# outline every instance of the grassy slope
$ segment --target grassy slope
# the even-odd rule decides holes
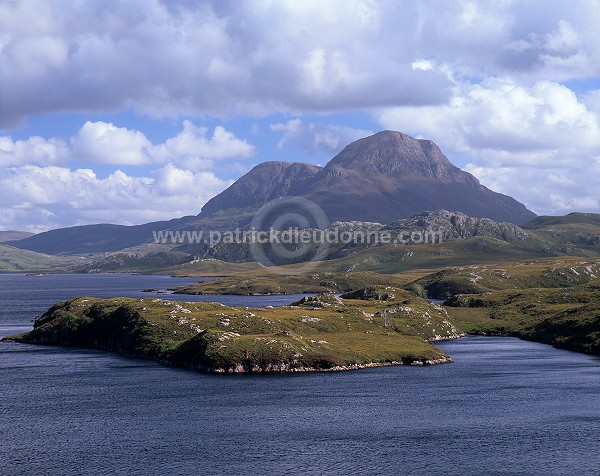
[[[463,267],[455,267],[435,272],[409,284],[405,288],[435,297],[451,298],[447,301],[449,315],[463,331],[499,335],[512,335],[572,350],[600,354],[600,260],[583,260],[577,257],[566,257],[560,259],[544,260],[507,265],[503,264],[492,266],[475,265]]]
[[[363,246],[345,246],[333,253],[337,258],[315,263],[314,272],[330,272],[345,273],[351,271],[368,271],[387,274],[393,274],[420,268],[437,268],[512,261],[570,255],[586,257],[600,256],[600,215],[588,214],[572,214],[562,217],[540,217],[524,226],[527,238],[505,241],[487,236],[448,240],[438,244],[397,244],[367,248]],[[158,273],[197,276],[217,276],[256,272],[264,269],[261,265],[250,262],[240,262],[241,256],[251,259],[251,255],[247,253],[235,258],[240,253],[234,250],[230,253],[234,261],[228,262],[212,259],[193,259],[192,255],[173,252],[173,245],[144,244],[108,255],[92,256],[80,271],[86,270]],[[277,273],[282,274],[297,274],[305,269],[306,262],[279,267]],[[29,263],[21,262],[18,269],[28,269]]]
[[[476,237],[465,239],[459,239],[437,244],[417,244],[407,245],[397,244],[374,247],[340,259],[319,262],[315,268],[315,272],[333,272],[368,271],[385,274],[399,273],[413,269],[433,268],[502,262],[517,262],[528,259],[537,259],[556,255],[537,249],[525,249],[490,237]],[[281,271],[292,273],[298,265],[280,266]]]
[[[425,362],[447,359],[444,353],[429,343],[430,339],[456,336],[456,329],[447,319],[446,310],[399,289],[387,288],[386,293],[394,296],[388,301],[342,300],[331,295],[308,298],[294,306],[261,309],[233,308],[214,303],[176,303],[151,299],[109,299],[79,298],[53,307],[37,321],[33,331],[10,339],[24,342],[100,348],[134,356],[151,358],[169,364],[216,372],[306,370],[377,364]]]
[[[440,298],[451,298],[452,307],[447,308],[451,317],[463,331],[517,336],[573,350],[600,354],[600,288],[597,284],[600,276],[600,259],[584,259],[577,257],[565,257],[531,261],[457,266],[427,273],[423,270],[397,275],[386,275],[369,273],[323,274],[301,277],[294,276],[281,278],[266,276],[228,278],[207,283],[200,286],[205,292],[229,293],[300,291],[309,290],[311,283],[317,286],[327,282],[333,290],[342,291],[342,285],[355,288],[366,281],[403,287],[418,295]]]
[[[486,236],[450,240],[435,244],[394,244],[363,249],[359,246],[347,250],[348,255],[337,259],[322,261],[316,264],[313,271],[317,273],[331,272],[342,273],[353,271],[367,271],[386,274],[400,273],[411,269],[438,268],[476,264],[520,262],[526,260],[534,260],[553,257],[576,256],[591,258],[600,256],[600,215],[574,213],[561,217],[540,217],[524,226],[529,238],[511,243]],[[277,271],[281,274],[297,274],[306,264],[280,266]],[[221,263],[222,274],[230,274],[228,267],[234,263]],[[202,274],[201,268],[208,263],[199,263],[192,272],[196,275]],[[232,269],[231,273],[238,273],[237,269]]]
[[[366,272],[356,273],[320,273],[290,276],[262,275],[246,275],[216,279],[189,286],[183,286],[175,288],[175,293],[186,294],[238,294],[242,295],[257,294],[288,294],[334,292],[345,292],[367,286],[380,284],[400,287],[408,282],[413,275],[384,275]]]
[[[448,268],[430,274],[411,283],[412,288],[423,288],[428,296],[436,298],[446,298],[459,294],[469,294],[482,293],[497,290],[535,288],[566,288],[590,282],[600,276],[600,259],[584,259],[577,257],[563,257],[565,258],[529,261],[518,263],[503,263],[491,265],[473,265]]]
[[[247,274],[264,273],[265,267],[258,263],[228,263],[224,261],[213,259],[197,259],[187,263],[167,268],[156,269],[152,272],[156,274],[170,274],[176,276],[195,276],[199,277],[210,276],[234,276],[242,274]]]
[[[600,283],[596,281],[595,287],[579,286],[568,289],[553,288],[500,291],[474,295],[459,295],[449,301],[454,308],[448,308],[450,315],[464,331],[491,334],[511,335],[552,345],[556,347],[600,355]]]
[[[492,263],[504,260],[517,262],[524,259],[533,259],[548,256],[546,252],[532,252],[493,238],[479,237],[462,240],[455,240],[433,245],[390,245],[373,247],[339,259],[311,263],[310,270],[312,274],[363,272],[386,274],[409,273],[428,274],[420,270],[475,263]],[[231,263],[213,259],[203,259],[171,267],[161,267],[153,270],[154,273],[193,276],[242,276],[250,278],[258,275],[278,277],[305,274],[306,263],[267,268],[257,263],[251,262]],[[279,292],[273,290],[268,292]]]
[[[38,271],[54,271],[63,269],[74,261],[72,258],[67,258],[48,255],[26,250],[22,250],[5,244],[0,244],[0,272]]]
[[[600,214],[590,213],[573,212],[562,216],[540,216],[523,225],[522,228],[536,230],[546,230],[553,227],[560,226],[565,226],[574,227],[582,225],[589,227],[596,227],[600,228]]]

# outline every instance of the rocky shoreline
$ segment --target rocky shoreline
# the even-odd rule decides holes
[[[150,298],[135,299],[119,298],[111,299],[79,298],[55,305],[36,321],[32,331],[4,339],[14,342],[107,350],[129,357],[151,359],[168,366],[187,368],[214,374],[325,372],[353,370],[396,365],[415,365],[424,366],[450,363],[451,359],[431,343],[438,340],[456,338],[461,336],[443,308],[400,289],[387,287],[386,300],[345,299],[329,294],[306,297],[287,306],[256,309],[228,307],[217,303],[196,303],[174,302]],[[379,292],[374,292],[374,296],[385,296]]]
[[[281,373],[329,372],[339,372],[372,368],[398,366],[429,366],[453,363],[451,357],[447,356],[437,359],[417,360],[409,362],[398,361],[384,362],[372,362],[361,364],[353,364],[330,367],[331,368],[307,367],[294,367],[289,364],[270,364],[265,367],[256,366],[249,368],[239,365],[233,368],[220,368],[208,369],[192,367],[185,367],[194,370],[214,374],[242,374]]]

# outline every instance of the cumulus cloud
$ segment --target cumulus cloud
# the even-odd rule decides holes
[[[152,157],[158,162],[177,161],[184,164],[189,168],[197,169],[204,168],[214,160],[230,158],[249,158],[255,154],[255,148],[244,140],[238,138],[232,133],[226,130],[221,126],[216,127],[211,137],[207,137],[208,128],[198,127],[186,119],[183,123],[183,130],[174,137],[166,140],[164,144],[157,145],[151,152]]]
[[[394,128],[435,140],[453,161],[467,160],[466,168],[490,188],[511,195],[527,204],[537,213],[559,213],[576,210],[599,210],[600,197],[596,183],[600,183],[600,170],[597,159],[600,155],[600,119],[596,107],[596,95],[592,94],[581,100],[568,88],[556,82],[540,81],[526,88],[508,79],[490,79],[478,84],[457,84],[451,104],[438,107],[413,108],[392,108],[381,111],[378,118],[386,127]]]
[[[581,0],[575,9],[570,1],[489,2],[383,1],[356,0],[255,2],[224,2],[216,0],[201,2],[145,0],[143,9],[135,2],[71,2],[67,9],[62,0],[27,0],[0,3],[0,39],[1,108],[0,127],[13,127],[29,115],[59,111],[115,111],[129,108],[159,116],[266,114],[272,112],[320,112],[385,106],[439,104],[448,101],[451,84],[446,76],[434,68],[413,67],[425,57],[463,76],[516,75],[527,81],[581,78],[600,73],[600,6],[597,0]]]
[[[486,2],[463,0],[454,2],[357,0],[252,2],[146,0],[142,9],[137,2],[71,2],[66,9],[62,0],[26,0],[0,3],[0,129],[22,126],[30,116],[60,112],[105,113],[127,110],[158,117],[264,117],[278,111],[299,118],[272,125],[272,131],[281,133],[280,148],[297,145],[309,154],[333,154],[366,131],[304,121],[301,114],[356,110],[368,111],[383,127],[434,139],[453,160],[480,174],[483,181],[524,201],[538,211],[549,209],[543,202],[556,203],[556,213],[571,206],[592,207],[597,199],[593,187],[573,187],[577,182],[598,183],[600,92],[572,86],[600,76],[600,0],[556,1],[545,0]],[[71,138],[13,140],[10,136],[0,137],[0,165],[20,170],[25,165],[64,167],[74,163],[153,167],[163,171],[149,178],[156,190],[172,190],[176,183],[192,180],[227,157],[254,157],[254,147],[221,127],[210,131],[185,120],[182,132],[156,145],[144,133],[107,122],[88,122]],[[115,192],[135,189],[140,180],[114,173],[111,177]]]
[[[482,183],[490,188],[504,192],[525,202],[531,210],[540,215],[562,215],[573,211],[590,212],[597,212],[600,208],[600,190],[597,185],[600,180],[600,155],[593,157],[589,157],[579,163],[573,162],[572,168],[553,167],[551,163],[544,167],[529,166],[491,167],[468,163],[465,169],[479,178]]]
[[[588,92],[585,94],[582,100],[588,110],[593,111],[600,118],[600,89],[596,89]]]
[[[0,57],[2,114],[0,127],[13,127],[29,115],[59,111],[115,111],[127,108],[158,116],[175,116],[199,114],[224,115],[236,113],[261,114],[275,111],[326,111],[389,104],[428,104],[442,102],[447,98],[449,84],[446,78],[434,71],[411,69],[415,45],[411,37],[417,33],[414,18],[420,13],[412,1],[404,4],[365,2],[360,0],[324,2],[264,2],[260,3],[194,2],[146,0],[142,9],[136,2],[74,2],[67,9],[61,0],[27,0],[22,2],[5,2],[0,5],[0,28],[3,32]]]
[[[484,2],[465,0],[460,2],[414,1],[381,2],[356,0],[255,2],[199,2],[146,0],[142,9],[136,2],[71,2],[67,9],[62,0],[26,0],[0,4],[0,39],[1,107],[0,127],[13,127],[29,115],[59,111],[115,111],[130,108],[158,116],[252,114],[263,114],[275,111],[294,112],[327,111],[388,106],[436,104],[448,101],[451,84],[439,70],[412,66],[422,58],[434,60],[463,76],[520,75],[528,80],[578,78],[600,74],[600,12],[598,0],[582,0],[575,9],[570,1]]]
[[[282,149],[292,144],[301,148],[310,155],[321,153],[331,156],[341,151],[343,147],[356,140],[373,134],[375,132],[365,130],[322,123],[307,123],[298,118],[294,118],[284,123],[277,123],[270,126],[271,130],[282,133],[282,137],[278,143],[278,147]]]
[[[26,164],[53,165],[65,164],[74,160],[91,164],[140,165],[174,163],[192,170],[211,168],[214,160],[232,158],[248,158],[254,155],[255,147],[220,126],[216,127],[210,136],[208,128],[198,127],[186,119],[183,123],[183,130],[174,137],[168,139],[163,143],[155,145],[140,131],[132,130],[102,121],[94,122],[87,121],[68,142],[59,138],[44,139],[36,136],[25,140],[14,141],[8,136],[0,136],[0,166],[12,166]]]
[[[50,228],[88,223],[106,222],[126,224],[140,223],[198,213],[204,203],[228,186],[232,182],[220,178],[211,170],[219,160],[252,157],[255,153],[255,147],[219,125],[212,132],[185,120],[181,132],[159,144],[154,144],[140,131],[120,127],[108,122],[93,122],[87,121],[71,139],[32,137],[25,140],[14,140],[8,136],[0,137],[0,229],[25,229],[38,232]],[[151,170],[147,176],[131,176],[117,169],[105,178],[99,178],[92,168],[68,168],[71,162],[84,163],[94,167],[99,164],[121,166],[145,166],[139,169],[142,175]]]
[[[485,151],[485,156],[500,166],[511,160],[524,160],[520,152],[543,151],[557,151],[567,147],[574,147],[581,150],[600,148],[600,121],[598,115],[586,107],[570,89],[558,83],[547,81],[537,82],[529,87],[522,86],[509,79],[504,80],[492,78],[477,84],[467,84],[457,83],[453,97],[449,104],[438,107],[406,107],[384,109],[377,118],[384,126],[401,130],[416,132],[434,139],[446,147],[461,153],[483,157],[481,151]]]
[[[232,183],[220,179],[210,172],[194,173],[169,164],[153,171],[148,177],[132,177],[119,170],[100,180],[91,169],[73,169],[53,166],[42,167],[33,165],[0,169],[0,229],[25,229],[38,232],[46,229],[80,224],[108,222],[122,224],[136,224],[157,220],[165,220],[180,216],[197,214],[205,202]]]
[[[68,144],[62,138],[54,138],[47,140],[38,136],[34,136],[24,140],[18,140],[14,141],[10,136],[0,136],[0,166],[6,167],[27,164],[57,164],[62,162],[69,157],[70,151]]]
[[[142,132],[114,126],[112,123],[87,121],[71,140],[73,148],[73,155],[85,161],[110,164],[133,165],[143,165],[149,163],[151,151],[153,147],[151,143]]]

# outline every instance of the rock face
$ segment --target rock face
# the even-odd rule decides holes
[[[259,165],[205,205],[199,218],[205,218],[218,211],[251,206],[257,207],[274,198],[286,195],[305,197],[317,203],[332,221],[366,221],[388,223],[429,210],[445,209],[454,210],[476,217],[486,217],[496,221],[523,224],[536,216],[523,205],[510,197],[494,192],[480,184],[475,177],[451,164],[436,144],[428,140],[419,140],[399,132],[384,131],[350,144],[323,168],[296,163],[267,162]]]
[[[511,223],[505,222],[498,223],[488,218],[476,218],[467,216],[463,213],[444,210],[437,210],[429,212],[424,212],[410,218],[400,220],[385,227],[385,229],[397,231],[406,230],[411,232],[418,231],[442,233],[441,240],[446,241],[454,239],[463,239],[478,236],[485,236],[515,244],[519,244],[531,237],[524,229]]]

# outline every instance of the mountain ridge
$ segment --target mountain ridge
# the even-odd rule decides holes
[[[520,226],[537,216],[511,197],[494,192],[479,183],[475,177],[453,165],[433,141],[414,138],[401,132],[383,131],[349,144],[323,167],[299,162],[270,161],[259,164],[203,206],[199,215],[132,226],[104,224],[80,226],[54,230],[11,242],[12,246],[39,252],[58,254],[110,252],[152,242],[154,230],[231,230],[237,228],[248,228],[256,211],[274,199],[290,196],[305,198],[321,207],[330,221],[351,222],[355,221],[389,223],[416,215],[428,210],[449,209],[477,218],[489,218],[497,222],[509,222]]]
[[[537,216],[511,197],[495,192],[482,185],[474,176],[453,165],[433,141],[414,138],[406,134],[394,131],[383,131],[349,144],[322,168],[313,168],[297,182],[287,183],[286,195],[300,196],[311,200],[321,207],[331,221],[370,221],[388,223],[429,210],[448,209],[459,211],[474,217],[483,217],[502,222],[509,222],[520,225]],[[256,167],[210,201],[199,214],[199,219],[205,219],[217,210],[222,211],[230,208],[232,192],[240,188],[260,188],[261,184],[250,186],[251,182],[277,173],[266,169],[277,167],[286,170],[300,167],[299,163],[288,163],[287,167],[283,167],[281,162],[265,162]],[[254,206],[258,207],[268,202],[255,195]]]

